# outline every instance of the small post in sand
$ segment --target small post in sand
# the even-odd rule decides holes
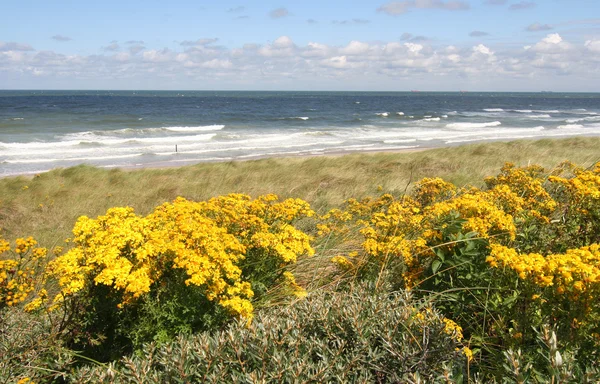
[[[177,147],[177,145],[175,145],[176,154],[178,152]]]

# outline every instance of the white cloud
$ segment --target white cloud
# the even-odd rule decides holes
[[[357,41],[351,41],[347,46],[339,50],[344,55],[359,55],[367,53],[369,50],[369,44]]]
[[[482,44],[480,44],[478,45],[473,47],[473,51],[476,53],[479,53],[485,55],[490,56],[494,54],[488,47]]]
[[[296,46],[291,39],[287,36],[281,36],[271,43],[258,49],[259,54],[266,57],[281,57],[292,56],[296,51]]]
[[[170,50],[166,49],[161,50],[151,50],[143,52],[143,59],[146,61],[156,63],[163,63],[168,62],[176,58],[176,55],[173,55]]]
[[[542,53],[559,53],[573,49],[572,45],[564,41],[558,33],[549,34],[544,38],[532,47],[534,51]]]
[[[272,45],[275,48],[281,49],[290,48],[294,47],[295,44],[293,43],[292,39],[287,36],[281,36],[274,41]]]
[[[561,36],[557,33],[555,34],[548,34],[546,38],[542,39],[542,42],[549,44],[558,44],[562,42],[562,40]]]
[[[587,40],[584,45],[588,50],[596,53],[600,53],[600,40]]]
[[[418,54],[419,52],[423,50],[423,45],[411,43],[404,43],[404,46],[408,48],[408,51],[414,54]]]
[[[303,57],[323,57],[327,56],[330,49],[327,45],[314,42],[309,42],[306,47],[302,50],[301,55]]]
[[[346,56],[337,56],[321,61],[323,65],[328,67],[340,69],[347,68],[349,65]]]
[[[229,69],[233,67],[233,63],[229,60],[213,59],[214,60],[207,61],[203,63],[202,62],[202,67],[206,68],[217,69]]]
[[[29,45],[21,43],[2,43],[0,54],[0,84],[8,84],[14,78],[29,79],[34,85],[42,79],[58,86],[68,79],[70,87],[79,87],[89,81],[108,87],[134,87],[150,83],[155,87],[222,87],[225,80],[234,90],[246,87],[292,89],[328,86],[332,89],[346,89],[361,83],[367,89],[373,84],[379,84],[383,87],[406,89],[406,81],[423,81],[430,78],[433,89],[438,84],[467,79],[475,84],[495,84],[506,89],[506,84],[530,84],[534,90],[540,79],[561,75],[571,79],[588,78],[583,84],[590,88],[597,76],[600,59],[600,39],[594,38],[575,43],[558,34],[547,34],[528,48],[503,45],[494,41],[471,46],[459,45],[441,45],[435,41],[416,43],[412,41],[367,42],[355,40],[339,46],[329,45],[317,40],[306,44],[295,43],[290,36],[281,36],[266,44],[247,43],[234,48],[219,47],[206,44],[177,46],[173,49],[145,49],[141,41],[124,44],[123,50],[92,55],[66,55],[55,52],[27,50]],[[121,79],[117,82],[110,83],[110,79]],[[419,88],[418,83],[410,83]]]

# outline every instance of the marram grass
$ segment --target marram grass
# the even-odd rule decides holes
[[[157,206],[181,196],[196,201],[231,193],[244,193],[253,197],[273,193],[285,198],[290,197],[301,198],[307,201],[317,213],[322,213],[350,198],[360,199],[385,192],[400,194],[411,189],[415,182],[424,177],[440,177],[459,186],[469,184],[480,185],[484,177],[495,174],[506,161],[519,165],[536,164],[546,167],[552,167],[567,159],[584,167],[600,160],[600,138],[587,137],[556,140],[519,141],[477,144],[407,153],[380,153],[298,158],[274,158],[241,162],[207,163],[177,168],[131,170],[101,169],[83,165],[65,169],[58,169],[32,177],[13,177],[0,179],[0,225],[4,238],[14,239],[20,236],[33,236],[44,246],[51,247],[69,236],[73,224],[80,215],[94,217],[115,206],[130,206],[139,214],[147,214]]]

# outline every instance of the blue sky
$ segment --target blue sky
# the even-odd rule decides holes
[[[250,2],[157,1],[109,0],[98,2],[80,1],[2,0],[2,22],[0,26],[0,89],[225,89],[342,90],[515,90],[600,91],[600,0],[473,0],[330,1],[258,1]]]

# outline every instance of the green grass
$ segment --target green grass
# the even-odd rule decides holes
[[[53,246],[68,237],[75,221],[81,215],[94,217],[115,206],[132,206],[139,214],[146,214],[156,206],[179,196],[199,200],[230,193],[246,193],[253,197],[272,192],[283,197],[298,197],[306,200],[320,213],[350,197],[358,198],[380,194],[380,190],[398,194],[410,189],[412,184],[423,177],[441,177],[459,186],[481,182],[483,177],[496,174],[505,161],[510,161],[519,165],[538,164],[550,168],[567,159],[586,167],[600,160],[600,138],[589,137],[554,140],[499,142],[433,149],[421,152],[395,153],[353,154],[343,156],[294,158],[272,158],[253,161],[214,163],[206,163],[178,168],[148,169],[127,171],[116,169],[108,170],[85,166],[54,170],[34,177],[15,177],[0,179],[0,227],[6,239],[32,235],[44,246]]]

